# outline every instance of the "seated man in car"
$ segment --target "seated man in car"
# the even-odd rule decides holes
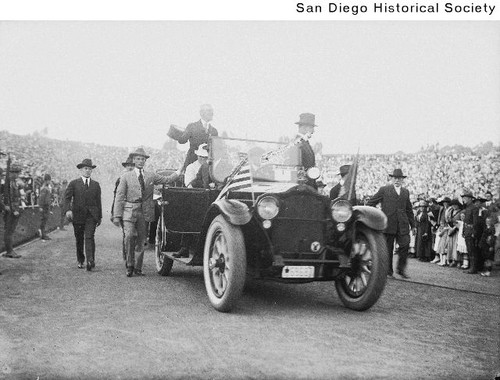
[[[201,187],[199,186],[193,186],[193,182],[196,178],[199,171],[203,164],[207,164],[208,158],[208,149],[207,144],[201,144],[195,152],[197,156],[197,160],[187,166],[186,171],[184,177],[184,183],[186,187]],[[207,166],[208,169],[208,165]]]

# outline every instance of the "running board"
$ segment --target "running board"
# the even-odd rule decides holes
[[[187,265],[189,265],[194,257],[194,255],[190,254],[189,257],[182,257],[180,258],[172,256],[178,252],[162,252],[163,255],[170,259],[175,261],[182,262]]]

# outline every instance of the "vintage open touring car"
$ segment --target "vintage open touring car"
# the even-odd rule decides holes
[[[378,300],[385,286],[388,267],[386,246],[382,231],[386,225],[386,217],[379,209],[365,206],[354,206],[346,199],[331,200],[305,183],[320,172],[314,167],[305,174],[300,165],[300,151],[297,140],[287,144],[214,137],[209,144],[209,159],[210,177],[215,184],[211,188],[163,187],[159,201],[161,211],[157,226],[155,250],[157,272],[165,277],[171,272],[174,260],[195,266],[203,266],[204,280],[208,297],[214,308],[220,311],[230,311],[241,296],[247,279],[269,279],[290,283],[304,283],[314,281],[334,281],[338,295],[345,306],[355,310],[367,310]],[[174,257],[182,246],[190,246],[190,257]]]

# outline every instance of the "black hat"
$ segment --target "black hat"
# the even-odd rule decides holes
[[[449,203],[451,202],[451,199],[449,197],[445,197],[439,201],[438,204],[442,204],[441,205],[446,202]]]
[[[77,165],[77,168],[80,169],[83,167],[89,167],[93,169],[96,167],[96,166],[92,164],[92,160],[90,159],[83,159],[81,163]]]
[[[403,175],[402,169],[398,168],[396,169],[394,169],[393,174],[389,174],[390,177],[401,178],[405,178],[408,176]]]
[[[45,174],[44,177],[44,181],[51,181],[51,177],[50,174]]]
[[[462,207],[462,204],[460,203],[458,199],[454,199],[450,201],[450,206],[456,205],[460,207]]]
[[[352,165],[343,165],[339,167],[339,172],[338,174],[342,176],[342,177],[346,175],[348,174],[346,173],[348,173],[351,166]]]
[[[10,165],[10,167],[9,172],[12,173],[20,173],[22,171],[22,167],[19,165],[14,163]]]

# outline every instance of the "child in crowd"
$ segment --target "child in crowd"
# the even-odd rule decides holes
[[[484,271],[480,273],[482,276],[489,277],[491,274],[494,258],[495,241],[496,241],[495,231],[495,227],[493,223],[493,218],[487,217],[485,221],[486,225],[480,240],[479,246],[483,257],[485,261],[484,264]]]
[[[469,267],[469,263],[467,249],[465,239],[463,236],[463,230],[465,217],[465,213],[461,211],[460,216],[460,220],[457,221],[458,229],[457,236],[458,234],[457,241],[457,255],[459,259],[459,260],[463,261],[463,265],[462,265],[461,269],[468,269]]]
[[[450,229],[449,225],[446,222],[443,217],[440,222],[436,235],[436,241],[437,243],[435,249],[436,253],[439,254],[440,259],[439,266],[448,266],[447,253],[447,249],[448,233]]]

